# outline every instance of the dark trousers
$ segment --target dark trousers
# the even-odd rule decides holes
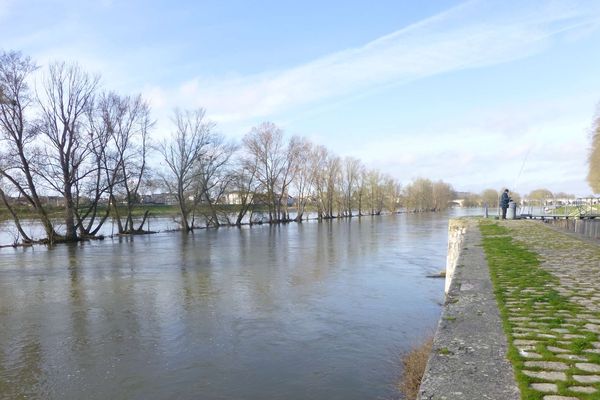
[[[506,216],[508,207],[502,207],[502,219],[506,219]]]

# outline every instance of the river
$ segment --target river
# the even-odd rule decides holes
[[[255,400],[277,399],[389,399],[395,397],[393,385],[400,371],[399,355],[434,332],[443,299],[443,280],[425,277],[444,269],[447,244],[447,219],[458,212],[354,218],[325,222],[203,230],[187,236],[174,232],[53,247],[10,248],[0,249],[0,398],[85,399],[241,399]]]

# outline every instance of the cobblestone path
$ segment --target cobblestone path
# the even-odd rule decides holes
[[[496,277],[502,288],[499,303],[503,304],[505,314],[508,318],[508,337],[514,351],[519,353],[513,357],[514,365],[524,379],[529,389],[525,398],[537,398],[545,400],[575,400],[600,399],[600,246],[554,230],[542,223],[534,221],[503,221],[498,224],[506,228],[514,243],[534,253],[539,263],[529,271],[525,269],[515,275],[499,269]],[[529,280],[527,275],[536,271],[540,272]]]

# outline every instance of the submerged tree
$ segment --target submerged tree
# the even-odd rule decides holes
[[[88,129],[86,117],[94,103],[94,95],[99,79],[88,74],[75,64],[56,63],[51,65],[44,81],[43,93],[38,99],[42,115],[39,122],[38,127],[46,145],[40,155],[43,160],[39,167],[38,174],[51,188],[61,194],[64,200],[64,222],[66,231],[63,240],[68,241],[78,241],[78,235],[76,215],[80,194],[77,190],[81,181],[89,177],[94,171],[95,165],[87,163],[91,150],[85,134]]]
[[[39,150],[36,146],[35,141],[39,132],[34,125],[30,114],[33,98],[29,88],[28,81],[37,67],[31,59],[17,52],[5,52],[0,55],[0,88],[2,92],[2,100],[0,104],[0,132],[4,146],[2,156],[2,165],[0,165],[0,174],[9,191],[13,191],[27,204],[35,211],[43,226],[48,240],[53,241],[57,234],[42,201],[38,183],[35,173],[39,159]],[[0,196],[4,204],[12,216],[17,229],[25,242],[31,242],[32,238],[28,236],[22,227],[18,213],[5,191],[0,189]]]
[[[180,214],[180,224],[185,233],[194,230],[194,212],[199,200],[198,195],[198,188],[200,177],[198,165],[199,160],[207,154],[209,144],[211,140],[212,131],[215,125],[205,119],[205,109],[183,111],[176,108],[173,120],[175,128],[170,137],[164,141],[157,147],[162,156],[167,168],[162,172],[161,176],[168,190],[175,196]]]
[[[261,183],[269,213],[269,222],[287,221],[289,217],[287,210],[288,199],[290,186],[297,173],[299,153],[302,148],[300,139],[293,137],[286,144],[283,138],[283,131],[273,123],[266,122],[254,128],[244,137],[243,142],[248,155],[255,161],[248,164],[256,164],[255,178]]]
[[[110,203],[120,233],[132,233],[141,232],[145,221],[148,216],[148,210],[146,210],[140,224],[135,228],[133,218],[134,206],[139,203],[140,195],[139,191],[147,172],[148,134],[154,124],[150,117],[150,108],[140,95],[135,97],[121,96],[115,93],[109,93],[102,96],[98,105],[98,109],[101,120],[98,124],[105,135],[106,146],[103,150],[102,165],[109,195]],[[121,215],[118,204],[125,204],[125,215]]]
[[[356,193],[359,182],[362,165],[359,159],[351,157],[347,157],[343,159],[342,168],[342,184],[343,208],[343,214],[352,217],[353,204],[354,194]]]
[[[223,197],[232,184],[235,178],[234,172],[232,170],[230,160],[236,150],[237,146],[230,142],[226,141],[225,137],[216,133],[211,133],[204,152],[199,157],[197,161],[198,175],[198,182],[194,196],[197,197],[205,210],[203,213],[205,217],[207,225],[214,226],[220,226],[219,209],[218,203]],[[222,219],[227,219],[226,214]]]

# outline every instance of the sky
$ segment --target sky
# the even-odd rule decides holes
[[[353,156],[406,184],[419,176],[449,182],[458,190],[479,192],[485,189],[506,187],[523,194],[540,187],[584,196],[592,192],[585,180],[593,123],[600,110],[600,1],[524,1],[402,1],[394,0],[360,1],[204,0],[200,1],[104,0],[0,0],[0,50],[19,50],[43,66],[55,61],[77,62],[92,73],[101,75],[101,88],[125,94],[142,94],[150,103],[157,123],[153,135],[157,140],[170,134],[172,110],[203,108],[222,134],[237,141],[262,121],[270,121],[281,127],[287,135],[302,135],[343,157]]]

